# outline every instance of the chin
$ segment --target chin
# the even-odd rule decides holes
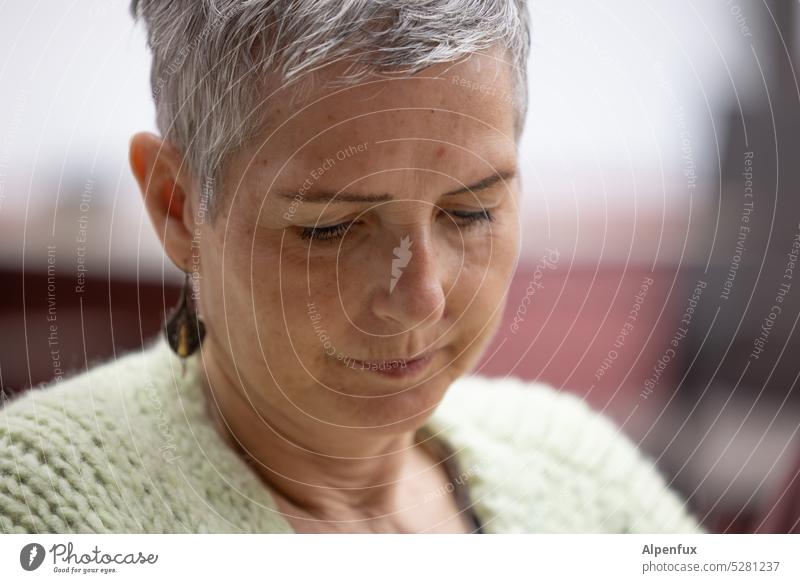
[[[347,419],[346,424],[353,427],[360,427],[371,434],[394,434],[417,429],[429,419],[446,393],[451,382],[451,376],[440,373],[427,380],[417,381],[409,389],[400,385],[393,387],[384,387],[378,395],[373,391],[372,396],[368,398],[339,395],[344,401],[339,408]]]

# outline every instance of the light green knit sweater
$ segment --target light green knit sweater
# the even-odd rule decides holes
[[[162,339],[143,351],[131,354],[49,387],[34,390],[0,408],[0,532],[57,533],[86,532],[136,533],[213,532],[293,532],[261,481],[216,432],[206,412],[197,356],[189,360],[185,376],[181,377],[181,364]],[[512,379],[493,380],[472,376],[455,381],[428,425],[454,448],[476,510],[486,532],[698,532],[698,525],[652,465],[611,422],[590,410],[579,398],[544,385]]]

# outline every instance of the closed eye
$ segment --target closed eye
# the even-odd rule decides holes
[[[357,225],[359,221],[347,221],[333,225],[321,227],[317,226],[309,227],[300,227],[299,236],[302,240],[312,240],[322,242],[334,241],[342,238],[350,228]],[[490,210],[485,208],[478,211],[463,211],[457,210],[445,211],[451,218],[456,219],[455,226],[466,227],[477,222],[490,222],[494,220],[494,217]]]
[[[302,227],[299,235],[301,239],[306,240],[327,241],[338,239],[342,237],[347,231],[354,221],[348,221],[339,224],[323,227]]]
[[[463,226],[479,221],[491,222],[495,219],[490,210],[484,208],[479,211],[449,211],[448,213],[453,217],[461,220],[460,224]]]

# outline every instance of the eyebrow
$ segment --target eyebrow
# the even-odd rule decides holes
[[[382,194],[362,195],[348,192],[316,191],[302,195],[299,191],[277,191],[277,197],[292,200],[299,198],[304,202],[313,204],[328,203],[332,204],[342,203],[384,202],[395,199],[391,194]],[[472,193],[485,190],[500,182],[513,179],[516,175],[516,170],[501,170],[471,185],[444,193],[442,196],[452,196],[467,193]]]

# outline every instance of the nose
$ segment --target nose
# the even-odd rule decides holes
[[[404,331],[420,326],[425,328],[439,321],[444,316],[445,302],[445,293],[443,288],[446,266],[442,264],[429,229],[413,229],[394,237],[394,245],[387,248],[387,265],[384,281],[379,282],[373,297],[373,312],[383,320],[401,326]]]

